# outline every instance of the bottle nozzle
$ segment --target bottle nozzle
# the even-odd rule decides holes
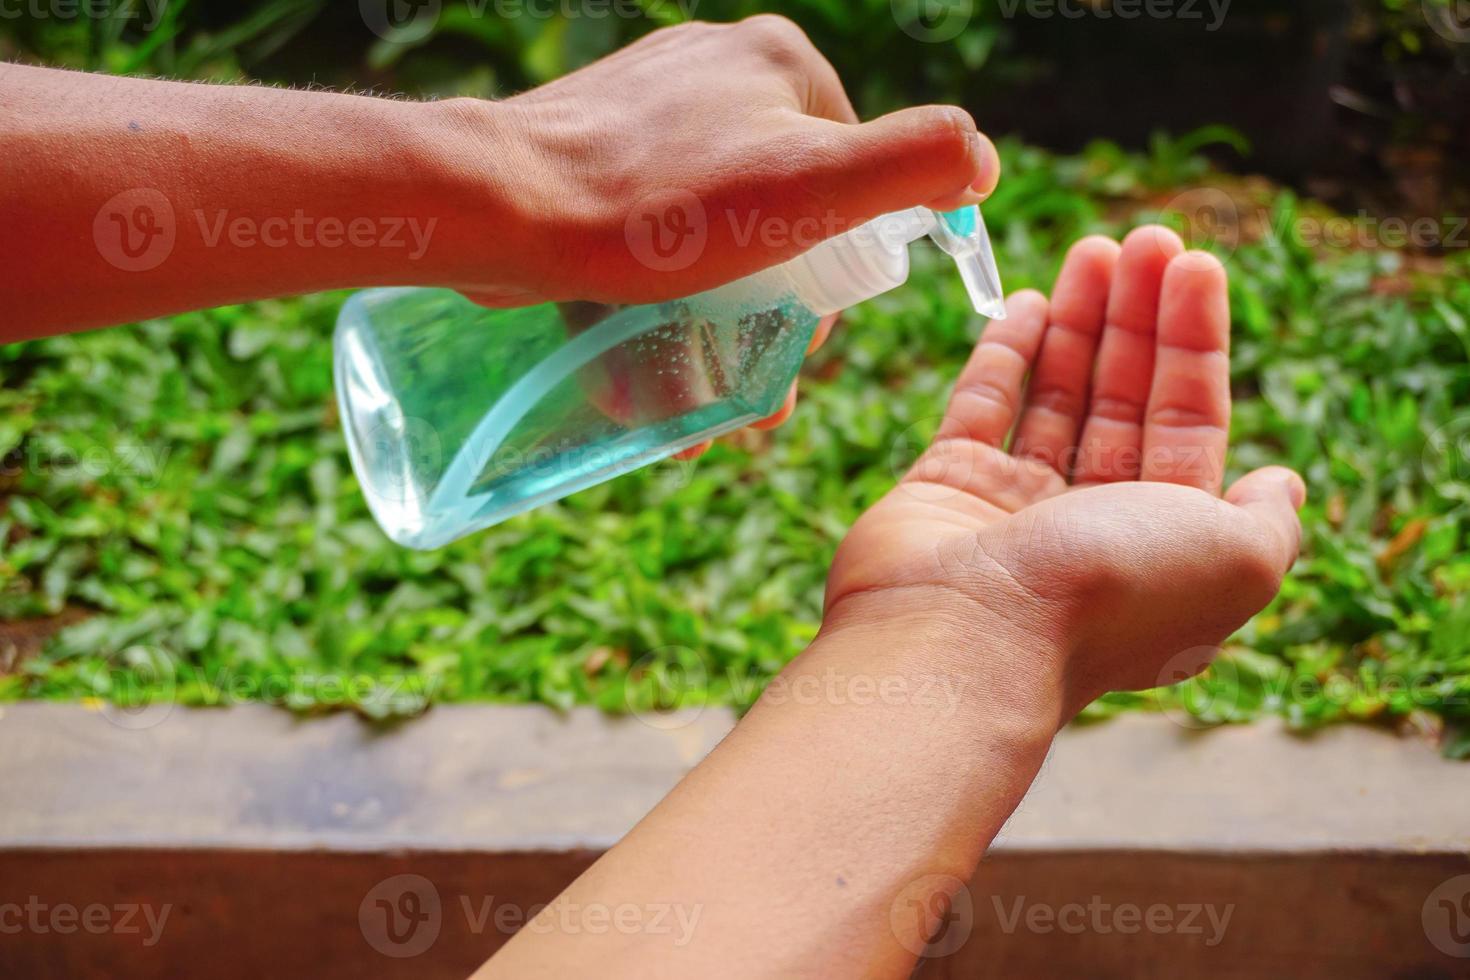
[[[997,320],[1006,318],[1003,291],[986,228],[978,208],[973,205],[946,212],[935,212],[935,222],[928,235],[955,261],[975,311],[989,318]]]

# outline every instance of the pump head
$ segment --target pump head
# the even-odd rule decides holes
[[[1001,284],[983,219],[974,205],[947,212],[936,212],[920,207],[886,214],[826,241],[782,266],[801,300],[820,315],[834,313],[891,290],[906,282],[909,268],[908,245],[926,235],[955,261],[974,309],[990,319],[1003,319],[1006,315]]]

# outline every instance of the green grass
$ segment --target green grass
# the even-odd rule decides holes
[[[696,465],[661,463],[426,555],[392,547],[370,520],[349,468],[332,406],[329,336],[340,294],[262,303],[0,348],[0,450],[9,453],[0,483],[0,621],[90,611],[0,681],[0,700],[100,698],[131,702],[165,697],[196,705],[260,699],[303,711],[348,707],[377,718],[411,714],[433,701],[491,700],[596,705],[615,711],[702,702],[744,704],[816,631],[825,569],[847,525],[891,485],[908,446],[932,431],[952,380],[980,329],[952,278],[930,257],[906,288],[858,308],[806,371],[797,416],[778,432],[720,445]],[[1232,254],[1236,409],[1233,471],[1279,461],[1300,468],[1311,486],[1305,553],[1276,602],[1243,629],[1209,678],[1163,692],[1105,697],[1087,716],[1162,707],[1211,724],[1278,712],[1301,728],[1349,718],[1402,722],[1442,735],[1447,754],[1470,754],[1470,558],[1464,550],[1470,485],[1470,256],[1416,274],[1391,252],[1316,253],[1270,235]],[[1072,159],[1007,145],[1007,179],[987,211],[1008,288],[1048,285],[1066,243],[1089,231],[1119,232],[1175,196],[1168,182],[1227,183],[1165,140],[1145,159],[1100,146]],[[1246,200],[1262,200],[1273,228],[1289,228],[1304,208],[1288,194],[1229,181]]]

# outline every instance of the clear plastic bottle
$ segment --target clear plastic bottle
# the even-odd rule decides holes
[[[428,550],[777,412],[799,369],[818,319],[901,285],[908,276],[908,243],[927,234],[955,259],[977,311],[995,319],[1004,315],[1000,286],[983,223],[974,207],[941,214],[918,208],[882,216],[780,265],[695,296],[663,303],[618,308],[587,302],[491,311],[448,289],[402,288],[365,290],[351,297],[338,316],[334,351],[337,394],[351,459],[373,514],[392,541]]]

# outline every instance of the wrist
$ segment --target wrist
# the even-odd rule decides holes
[[[548,233],[549,179],[537,164],[528,134],[510,105],[467,97],[433,102],[409,103],[408,124],[398,130],[402,165],[417,176],[419,197],[438,219],[434,243],[419,278],[424,285],[445,285],[470,291],[535,291],[552,242]]]
[[[924,677],[957,693],[960,710],[976,718],[1006,719],[1020,737],[1050,738],[1076,711],[1068,686],[1069,643],[1063,630],[1044,613],[997,590],[990,596],[961,595],[935,586],[917,585],[849,594],[830,605],[814,646],[835,645],[867,651],[867,659],[887,669]]]

